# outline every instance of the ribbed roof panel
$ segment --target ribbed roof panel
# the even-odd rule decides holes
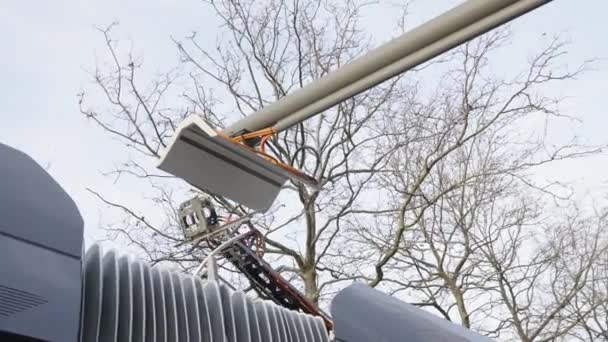
[[[124,342],[152,341],[157,342],[288,342],[325,342],[329,340],[322,319],[285,309],[267,301],[254,300],[240,291],[233,291],[226,286],[213,280],[204,281],[199,278],[174,272],[158,267],[152,267],[140,261],[124,256],[119,256],[113,251],[104,254],[98,245],[93,245],[87,252],[83,263],[84,290],[82,337],[83,342]]]

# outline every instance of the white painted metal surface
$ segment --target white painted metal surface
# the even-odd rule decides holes
[[[161,159],[158,168],[184,180],[196,187],[228,198],[255,210],[264,211],[269,208],[283,185],[289,177],[288,173],[280,167],[265,160],[246,148],[221,136],[197,115],[191,115],[181,123]]]

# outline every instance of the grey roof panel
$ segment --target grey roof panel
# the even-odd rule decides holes
[[[82,321],[80,313],[83,291],[82,247],[83,237],[83,221],[73,201],[49,174],[28,155],[0,143],[0,329],[0,335],[9,334],[39,340],[62,341],[73,341],[79,339]]]
[[[307,340],[310,341],[320,341],[322,340],[321,335],[317,337],[317,333],[315,328],[314,327],[314,321],[312,321],[308,319],[304,319],[305,328],[306,332]]]
[[[406,335],[408,342],[449,341],[485,342],[492,340],[432,314],[412,305],[405,303],[362,284],[356,283],[342,290],[332,301],[331,308],[332,315],[334,319],[335,331],[337,341],[359,342],[378,341],[402,341]]]
[[[103,279],[102,254],[101,248],[97,245],[94,245],[87,251],[84,263],[84,288],[83,292],[84,298],[84,302],[87,303],[82,314],[81,336],[93,336],[96,342],[100,331],[102,309],[103,289]]]
[[[178,274],[179,273],[171,272],[170,274],[172,278],[175,296],[175,308],[177,321],[176,330],[178,331],[179,341],[182,342],[186,342],[190,341],[189,330],[188,318],[187,317],[186,300],[184,295],[184,291],[182,287],[182,280]]]
[[[237,340],[236,335],[236,327],[234,315],[234,307],[231,296],[231,291],[225,285],[221,284],[219,285],[221,296],[220,295],[221,300],[223,309],[226,337],[228,341],[232,342]]]
[[[282,317],[285,322],[287,333],[288,336],[291,341],[296,341],[297,337],[297,333],[296,324],[294,320],[294,315],[291,315],[287,314],[287,312],[283,310],[281,313],[282,313]]]
[[[186,315],[188,322],[189,337],[191,341],[197,341],[197,342],[202,340],[201,333],[201,320],[198,307],[199,303],[198,295],[196,291],[194,278],[190,277],[182,277],[182,286],[186,300],[185,299],[186,311]]]
[[[225,329],[223,306],[221,302],[220,293],[218,284],[214,282],[210,282],[205,285],[204,290],[207,301],[207,307],[208,311],[207,314],[211,323],[211,341],[219,341],[223,342],[227,341]]]
[[[259,305],[256,306],[251,299],[247,299],[245,304],[246,304],[247,313],[249,318],[248,322],[250,326],[251,337],[252,341],[256,342],[259,341],[263,341],[261,331],[265,327],[262,327],[261,320],[258,316],[256,309]]]
[[[179,333],[177,329],[177,314],[176,305],[175,286],[173,282],[173,279],[170,273],[163,269],[159,269],[163,282],[163,289],[165,301],[166,320],[167,342],[175,342],[179,341]]]
[[[212,326],[210,318],[208,309],[206,296],[204,290],[204,285],[202,281],[198,278],[193,279],[197,295],[200,322],[201,324],[201,333],[203,342],[207,342],[211,341],[212,337]]]
[[[263,305],[266,311],[268,317],[270,328],[270,330],[273,341],[281,341],[282,336],[280,335],[277,317],[276,316],[275,308],[274,306],[269,304],[269,303],[264,302]]]
[[[289,340],[289,336],[287,332],[284,320],[282,316],[282,312],[280,312],[284,309],[280,307],[275,305],[272,305],[273,310],[276,318],[278,331],[279,333],[279,337],[281,341],[288,340]]]
[[[257,316],[260,329],[261,336],[263,341],[273,342],[273,339],[271,331],[271,322],[268,315],[266,307],[263,302],[259,304],[257,306],[256,304],[255,309]]]
[[[118,341],[132,341],[133,312],[133,299],[132,297],[133,289],[130,259],[126,256],[121,256],[118,260],[119,284],[119,304],[118,313],[119,317],[118,332]]]
[[[302,315],[304,314],[298,313],[295,315],[297,324],[297,328],[299,339],[300,341],[305,342],[313,342],[312,336],[310,335],[310,331],[308,326],[306,324],[306,320]]]
[[[153,342],[157,341],[156,328],[157,321],[156,310],[156,303],[159,299],[156,297],[155,284],[153,280],[152,269],[147,264],[140,262],[141,267],[143,271],[144,294],[145,311],[144,309],[145,319],[145,329],[144,340]]]
[[[313,327],[313,331],[316,337],[316,341],[329,341],[329,337],[327,335],[324,321],[319,317],[314,317],[313,319],[309,321]]]
[[[240,342],[253,342],[252,339],[251,326],[247,308],[247,299],[242,291],[237,291],[232,293],[231,298],[233,306],[233,315],[235,323],[236,333],[236,340]]]
[[[136,259],[131,265],[132,283],[133,290],[132,291],[132,339],[135,341],[142,341],[146,340],[145,336],[146,330],[146,305],[147,307],[146,298],[146,291],[144,281],[144,271],[142,263]]]
[[[101,324],[98,339],[101,342],[116,342],[118,335],[118,320],[119,298],[119,277],[117,261],[114,251],[110,251],[104,255],[102,264],[103,270],[103,282]]]
[[[152,281],[154,293],[155,301],[154,300],[155,307],[154,311],[156,320],[155,321],[155,336],[157,342],[168,342],[167,335],[167,316],[166,301],[164,287],[164,281],[163,277],[159,268],[151,268]]]
[[[282,308],[269,301],[254,300],[240,291],[232,291],[226,286],[210,279],[205,282],[199,278],[166,270],[160,267],[152,267],[127,257],[118,257],[111,251],[103,255],[100,248],[95,245],[87,252],[84,262],[85,293],[82,341],[87,342],[95,341],[172,342],[184,341],[225,342],[321,342],[328,341],[327,335],[321,319]]]
[[[82,255],[83,231],[83,220],[74,202],[55,180],[29,156],[17,150],[0,143],[0,204],[0,218],[0,232],[9,235],[44,246],[79,259]]]

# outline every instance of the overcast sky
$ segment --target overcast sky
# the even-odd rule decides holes
[[[217,22],[199,0],[56,0],[52,1],[3,0],[0,14],[0,141],[28,153],[49,171],[74,198],[84,217],[89,241],[97,234],[96,228],[109,214],[84,188],[102,189],[110,197],[136,204],[142,195],[141,186],[112,186],[112,180],[100,174],[128,157],[127,152],[79,114],[76,95],[81,88],[89,86],[90,81],[84,69],[95,64],[96,56],[103,53],[101,37],[94,27],[120,21],[120,36],[133,40],[135,51],[142,54],[147,70],[162,70],[176,64],[177,53],[168,36],[181,37],[195,29],[213,45],[216,38]],[[605,114],[608,94],[608,20],[604,17],[608,10],[608,0],[556,0],[540,10],[516,21],[512,26],[517,39],[504,59],[506,64],[531,52],[542,33],[562,33],[572,41],[567,63],[574,65],[586,59],[597,58],[596,69],[562,89],[555,89],[556,94],[568,96],[567,110],[585,119],[581,125],[572,128],[587,141],[593,143],[608,143],[608,118]],[[574,182],[579,196],[602,196],[606,189],[608,154],[564,165],[545,171],[548,177]],[[391,32],[391,20],[395,12],[390,5],[376,7],[366,14],[365,27],[378,42],[388,39]],[[451,0],[417,0],[410,7],[410,25],[416,25],[460,2]]]

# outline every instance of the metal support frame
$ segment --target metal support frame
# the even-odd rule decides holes
[[[194,271],[192,275],[196,276],[219,277],[215,260],[215,256],[222,256],[234,265],[242,274],[248,278],[256,292],[263,298],[271,300],[284,307],[321,317],[329,330],[332,326],[331,320],[302,294],[292,286],[262,258],[263,250],[262,240],[263,236],[250,222],[250,216],[246,216],[227,222],[218,218],[208,198],[197,196],[180,205],[177,216],[186,241],[198,246],[202,239],[205,239],[212,250]],[[208,213],[215,215],[217,222],[224,221],[224,225],[208,225],[209,217],[205,212],[206,208]],[[247,226],[247,232],[238,232],[242,226]],[[192,236],[193,231],[198,232],[202,236]],[[184,218],[196,217],[195,221]],[[222,234],[215,234],[220,230]]]
[[[247,232],[234,236],[223,242],[216,241],[212,246],[213,250],[201,263],[192,274],[196,276],[219,277],[215,260],[215,256],[222,256],[244,275],[250,282],[253,288],[260,297],[270,300],[283,307],[322,318],[328,330],[333,329],[333,324],[329,316],[312,303],[268,264],[261,256],[258,250],[254,251],[254,243],[262,238],[257,230],[252,228]]]
[[[243,236],[230,247],[223,249],[223,256],[227,259],[244,275],[249,279],[257,293],[264,298],[274,301],[277,304],[289,309],[317,316],[323,319],[328,330],[333,329],[333,324],[329,316],[312,303],[300,292],[294,287],[277,272],[267,262],[251,249],[245,241],[247,237]]]

